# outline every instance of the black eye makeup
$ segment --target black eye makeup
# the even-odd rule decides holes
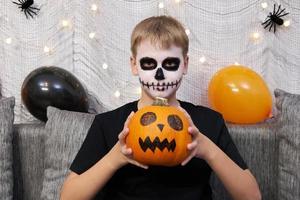
[[[156,68],[157,66],[157,61],[155,59],[148,57],[144,57],[140,59],[140,65],[143,70],[152,70]]]
[[[168,57],[164,59],[162,63],[162,68],[169,71],[174,71],[178,70],[178,69],[180,65],[180,59],[177,57]],[[156,60],[153,58],[148,57],[144,57],[140,59],[140,65],[143,70],[152,70],[156,68],[158,64]]]
[[[162,67],[167,70],[170,71],[174,71],[178,70],[178,69],[180,65],[180,59],[176,57],[169,57],[165,59],[164,59],[162,63]]]

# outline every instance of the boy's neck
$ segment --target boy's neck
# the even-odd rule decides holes
[[[152,105],[155,99],[154,99],[146,93],[147,92],[142,91],[141,97],[139,101],[138,102],[138,109],[140,109],[146,106],[148,106]],[[168,104],[171,106],[179,107],[180,105],[179,101],[176,98],[176,93],[173,94],[173,95],[168,98]]]

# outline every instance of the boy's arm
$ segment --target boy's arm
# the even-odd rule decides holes
[[[111,157],[108,152],[108,154],[98,161],[95,165],[85,172],[79,175],[73,172],[70,173],[66,179],[62,187],[60,199],[63,200],[85,200],[92,199],[96,195],[98,191],[102,189],[103,187],[112,176],[119,167],[117,163],[115,164]],[[119,146],[117,143],[114,148],[117,148],[117,144]]]
[[[107,154],[93,166],[89,169],[83,173],[79,175],[73,172],[70,173],[66,179],[62,187],[60,199],[63,200],[86,200],[91,199],[98,193],[117,170],[128,163],[126,156],[123,155],[121,148],[120,142],[117,142],[115,146],[111,150],[108,154]]]
[[[125,140],[126,137],[129,132],[128,123],[133,115],[133,111],[128,117],[124,125],[123,129],[119,135],[119,140],[114,146],[106,155],[90,168],[83,173],[79,175],[73,172],[70,173],[66,179],[62,187],[60,197],[61,200],[86,200],[91,199],[99,192],[118,169],[127,164],[130,163],[135,165],[146,169],[148,167],[132,160],[132,150],[126,147]]]
[[[248,169],[244,170],[241,168],[233,161],[214,143],[197,129],[188,113],[183,109],[181,108],[188,118],[190,122],[189,133],[192,135],[193,141],[192,143],[188,144],[187,148],[190,150],[190,154],[187,159],[182,162],[182,166],[186,164],[194,157],[200,158],[205,160],[216,174],[224,185],[227,190],[230,194],[234,200],[260,200],[261,196],[259,188],[257,183],[254,177]]]
[[[242,169],[234,162],[216,145],[212,141],[208,141],[210,144],[206,146],[210,146],[208,150],[208,155],[205,159],[212,169],[216,174],[224,185],[227,190],[230,194],[235,200],[261,200],[261,195],[256,180],[248,169],[244,170]]]

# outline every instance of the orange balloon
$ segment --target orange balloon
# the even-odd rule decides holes
[[[242,66],[229,66],[222,69],[215,74],[212,78],[209,84],[208,93],[209,101],[213,109],[221,113],[226,121],[235,123],[250,124],[260,122],[266,119],[271,116],[272,104],[272,98],[269,90],[266,84],[262,78],[255,72],[249,68]]]

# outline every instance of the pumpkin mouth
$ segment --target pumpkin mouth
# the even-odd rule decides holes
[[[155,138],[152,142],[149,136],[147,136],[144,140],[140,138],[139,137],[139,142],[140,146],[144,152],[146,152],[148,148],[154,153],[156,148],[157,148],[161,151],[162,151],[166,148],[170,153],[170,151],[174,152],[176,146],[176,142],[175,139],[172,139],[169,143],[168,139],[163,139],[165,140],[160,141],[159,137],[155,137]]]

